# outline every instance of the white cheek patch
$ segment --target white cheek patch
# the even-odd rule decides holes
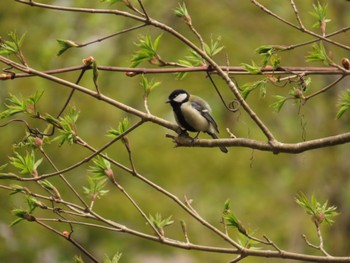
[[[180,103],[186,100],[188,95],[184,93],[180,93],[182,94],[177,95],[173,100],[178,103]]]

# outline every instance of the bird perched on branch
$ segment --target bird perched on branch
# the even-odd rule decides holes
[[[208,103],[203,99],[197,96],[191,95],[183,89],[177,89],[172,92],[169,96],[167,102],[171,105],[174,112],[175,119],[179,126],[180,126],[187,131],[196,132],[204,132],[210,135],[214,139],[218,139],[217,133],[219,133],[217,125],[215,121],[211,115],[211,109]],[[227,147],[221,146],[219,147],[222,152],[226,153],[228,152]]]

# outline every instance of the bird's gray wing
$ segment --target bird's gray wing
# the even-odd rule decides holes
[[[191,102],[192,107],[196,109],[196,110],[200,112],[203,117],[208,120],[209,123],[211,123],[217,133],[219,133],[217,124],[211,115],[211,110],[209,105],[203,100],[201,100],[201,104],[197,103],[196,100],[201,99],[197,97],[192,101]],[[206,106],[201,106],[204,105]]]

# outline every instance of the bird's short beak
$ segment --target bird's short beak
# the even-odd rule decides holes
[[[170,100],[168,100],[164,103],[170,103]]]

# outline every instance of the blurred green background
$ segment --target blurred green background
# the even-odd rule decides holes
[[[337,206],[340,213],[333,226],[322,225],[326,249],[333,255],[346,256],[350,250],[349,145],[311,151],[297,155],[267,153],[241,148],[231,148],[226,156],[217,149],[193,148],[176,148],[164,135],[170,132],[149,122],[129,135],[136,168],[142,175],[181,198],[186,195],[200,214],[219,228],[224,201],[230,198],[232,209],[245,225],[260,238],[264,233],[282,249],[303,253],[315,253],[302,240],[301,235],[306,234],[311,241],[318,244],[314,225],[294,200],[296,194],[301,191]],[[0,36],[5,40],[9,31],[27,34],[23,51],[30,67],[41,70],[80,65],[83,58],[93,56],[99,65],[129,66],[138,36],[148,34],[154,37],[163,33],[157,29],[148,27],[80,49],[70,50],[58,58],[56,39],[69,39],[84,43],[138,24],[123,17],[61,12],[30,7],[10,0],[3,0],[0,6]],[[207,42],[220,36],[225,49],[216,59],[221,64],[238,65],[262,60],[253,50],[263,44],[293,45],[311,39],[309,36],[289,27],[264,13],[249,1],[227,0],[185,1],[194,25]],[[288,102],[279,114],[270,107],[275,94],[286,95],[289,87],[283,88],[269,87],[266,98],[261,98],[258,91],[249,97],[248,102],[281,142],[290,143],[327,136],[349,131],[349,116],[335,121],[337,97],[349,87],[349,81],[345,79],[331,91],[317,97],[302,107]],[[64,240],[36,225],[24,222],[12,228],[7,227],[15,218],[10,212],[13,208],[25,207],[25,199],[19,195],[9,196],[9,192],[1,189],[0,244],[0,262],[72,262],[73,255],[81,253]],[[118,251],[124,253],[121,262],[228,262],[235,256],[175,249],[125,234],[75,226],[74,237],[102,260],[105,254],[111,256]],[[244,112],[231,113],[226,111],[204,73],[191,73],[183,80],[176,80],[174,76],[162,74],[147,76],[162,83],[149,97],[149,108],[154,115],[173,121],[171,109],[165,102],[169,93],[176,88],[183,88],[206,99],[211,104],[223,138],[228,136],[225,131],[226,126],[237,136],[264,140],[263,136]],[[205,244],[222,245],[222,241],[185,214],[179,207],[144,183],[115,168],[115,172],[121,183],[148,215],[158,212],[165,216],[173,215],[175,224],[167,229],[168,236],[183,240],[179,219],[186,220],[191,241]],[[98,148],[108,141],[105,132],[127,116],[132,124],[139,120],[110,106],[81,94],[75,94],[71,104],[81,111],[77,129],[81,138]],[[45,91],[38,111],[57,115],[71,90],[39,78],[26,78],[0,82],[1,110],[9,93],[24,97],[33,94],[36,90]],[[99,81],[102,92],[114,99],[143,111],[143,91],[139,84],[141,76],[131,78],[122,73],[101,72]],[[96,210],[106,217],[139,230],[150,231],[138,213],[118,191],[109,186],[110,193],[96,203]],[[178,1],[145,1],[143,1],[151,16],[173,27],[191,39],[197,41],[183,22],[173,14]],[[88,152],[76,146],[59,146],[55,143],[45,148],[60,169],[67,167],[87,156]],[[350,3],[343,0],[335,0],[328,3],[328,17],[333,20],[327,26],[327,33],[350,25]],[[23,126],[14,124],[1,129],[0,164],[6,163],[12,154],[12,145],[25,137]],[[158,49],[164,60],[175,61],[188,55],[188,48],[164,32]],[[323,66],[305,63],[305,58],[312,46],[307,46],[282,54],[282,66]],[[289,1],[261,1],[285,19],[297,23]],[[44,1],[51,4],[100,8],[123,8],[122,4],[111,6],[95,0],[79,1]],[[82,193],[82,187],[87,185],[88,164],[67,174],[67,178]],[[296,1],[306,27],[310,28],[315,22],[309,13],[315,1]],[[129,166],[127,153],[120,142],[108,149],[108,155]],[[318,90],[334,80],[335,76],[312,76],[311,92]],[[336,62],[350,54],[341,49],[328,45]],[[218,77],[214,79],[228,102],[233,98],[226,86]],[[94,89],[91,72],[88,72],[80,85]],[[350,32],[333,37],[337,41],[349,44]],[[256,80],[261,77],[236,77],[239,85]],[[67,80],[75,81],[79,72],[59,75]],[[248,258],[244,262],[266,262],[266,259]],[[53,225],[62,231],[67,230],[68,225]],[[66,192],[63,197],[73,200],[70,193]],[[44,164],[39,173],[47,172]],[[52,179],[52,183],[61,184],[58,179]],[[41,129],[43,124],[35,122]],[[2,184],[12,184],[3,180]]]

